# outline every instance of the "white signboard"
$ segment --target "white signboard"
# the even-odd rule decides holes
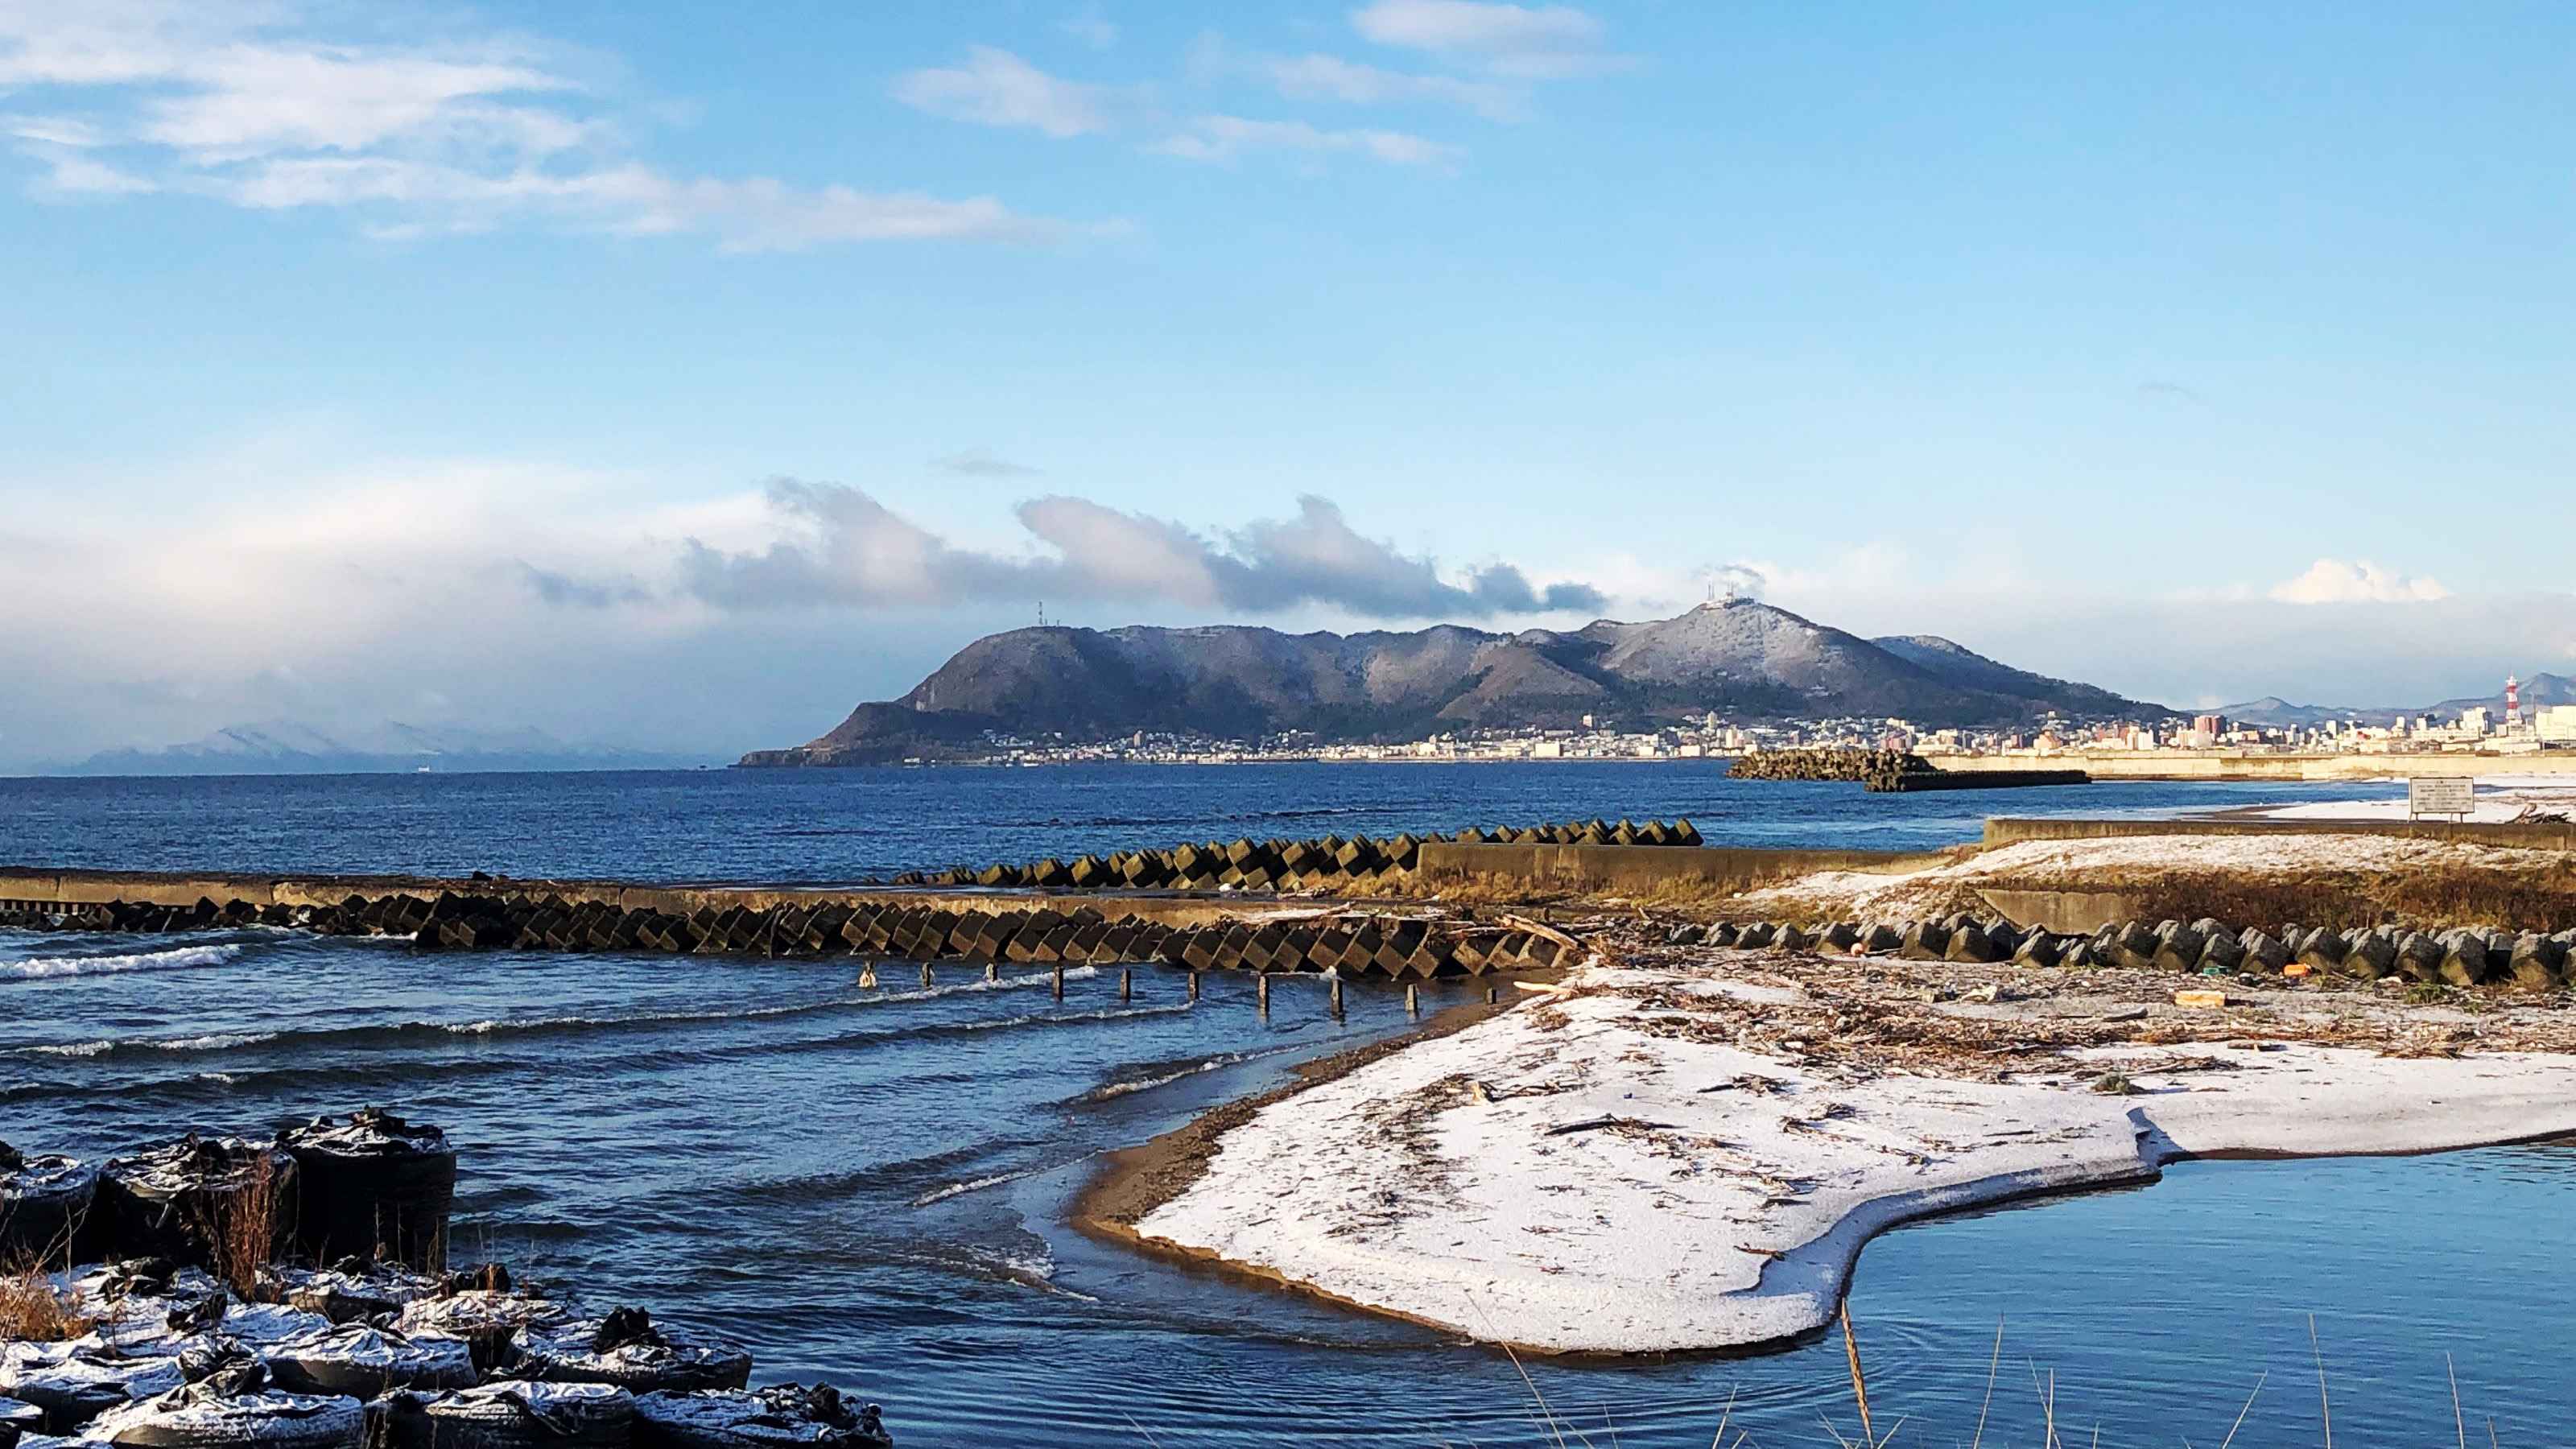
[[[2473,812],[2474,779],[2466,777],[2444,777],[2436,778],[2410,777],[2408,800],[2410,818],[2421,816],[2446,816],[2464,818]]]

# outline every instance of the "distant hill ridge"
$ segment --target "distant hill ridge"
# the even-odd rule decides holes
[[[2441,721],[2453,720],[2467,709],[2485,707],[2500,721],[2506,703],[2501,686],[2492,696],[2453,698],[2416,708],[2312,706],[2295,705],[2276,697],[2223,706],[2215,712],[2235,721],[2274,728],[2306,728],[2334,721],[2352,721],[2383,727],[2400,719],[2430,715]],[[2525,713],[2546,706],[2576,704],[2576,679],[2542,672],[2520,682],[2520,700]]]
[[[1707,603],[1673,619],[1636,623],[1601,620],[1574,632],[1535,630],[1505,636],[1447,624],[1411,632],[1289,634],[1253,626],[1016,629],[974,641],[899,700],[862,704],[837,728],[802,747],[746,754],[743,766],[861,764],[978,754],[985,731],[1097,741],[1143,731],[1238,739],[1301,730],[1334,742],[1410,741],[1447,728],[1573,727],[1587,713],[1641,725],[1715,711],[1740,719],[1833,716],[1895,716],[1934,726],[2021,725],[2052,709],[2074,716],[2169,715],[2164,707],[2012,668],[1931,635],[1867,640],[1754,600]]]
[[[154,750],[126,748],[100,752],[60,772],[78,775],[195,775],[549,771],[671,768],[705,763],[701,758],[564,742],[533,728],[499,731],[420,727],[389,720],[361,730],[332,733],[295,721],[275,720],[225,727],[195,741]]]

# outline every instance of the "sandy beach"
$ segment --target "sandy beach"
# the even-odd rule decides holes
[[[1860,1247],[1893,1223],[2018,1197],[2151,1179],[2177,1157],[2417,1152],[2576,1133],[2576,1012],[2540,1001],[2409,1007],[2382,991],[2228,987],[2224,1009],[2176,1007],[2173,976],[2107,971],[2063,972],[1629,946],[1514,1010],[1377,1052],[1267,1099],[1227,1109],[1186,1147],[1111,1167],[1094,1199],[1114,1198],[1119,1236],[1474,1338],[1555,1353],[1642,1353],[1739,1347],[1792,1337],[1830,1323]]]

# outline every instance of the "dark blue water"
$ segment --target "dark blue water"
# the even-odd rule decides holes
[[[0,935],[0,1140],[96,1155],[187,1127],[238,1131],[376,1101],[446,1124],[466,1153],[459,1248],[749,1343],[768,1377],[825,1377],[882,1401],[907,1445],[1558,1445],[1514,1364],[1470,1345],[1087,1243],[1061,1224],[1095,1150],[1141,1140],[1326,1050],[1402,1028],[1401,999],[1359,988],[1337,1024],[1313,982],[1282,981],[1264,1021],[1244,980],[1212,975],[1194,1007],[1179,977],[1143,968],[1121,1002],[1114,972],[1076,974],[1061,1005],[1036,978],[991,987],[952,967],[926,993],[900,968],[860,989],[854,964],[637,956],[412,955],[400,945],[252,933],[179,939]],[[1901,1414],[1900,1445],[1965,1445],[1977,1429],[1997,1321],[2006,1328],[1984,1444],[2037,1446],[2050,1383],[2065,1443],[2215,1446],[2260,1380],[2240,1445],[2321,1444],[2308,1315],[2324,1348],[2338,1444],[2455,1443],[2446,1355],[2455,1360],[2471,1442],[2561,1443],[2576,1326],[2576,1153],[2529,1146],[2402,1160],[2187,1165],[2156,1186],[1904,1228],[1865,1251],[1853,1300],[1881,1433]],[[1445,828],[1475,821],[1689,813],[1715,838],[1921,845],[1970,837],[1986,797],[1870,797],[1833,787],[1727,785],[1690,766],[1496,766],[195,781],[0,782],[0,857],[56,863],[810,878],[1203,835]],[[1529,1365],[1538,1392],[1593,1446],[1705,1446],[1726,1413],[1760,1445],[1830,1444],[1819,1414],[1856,1437],[1839,1341],[1759,1356]],[[2137,785],[2023,794],[2006,808],[2206,808],[2319,794],[2271,787]]]
[[[2090,786],[1870,796],[1856,786],[1726,780],[1722,762],[1564,764],[1428,764],[624,772],[586,774],[58,779],[0,779],[0,863],[165,870],[463,872],[479,869],[517,876],[833,882],[871,874],[1175,844],[1182,840],[1446,832],[1473,825],[1690,817],[1713,844],[1915,850],[1976,839],[1986,815],[2178,813],[2253,804],[2402,794],[2402,785],[2107,782]]]

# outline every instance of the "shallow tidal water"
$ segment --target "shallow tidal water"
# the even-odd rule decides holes
[[[1094,1153],[1172,1128],[1213,1102],[1271,1085],[1296,1061],[1404,1028],[1400,994],[1355,986],[1337,1023],[1317,981],[1282,981],[1264,1021],[1247,980],[1212,974],[1191,1006],[1180,974],[1140,967],[1122,1003],[1115,970],[1073,973],[1060,1005],[1037,973],[988,987],[972,969],[880,967],[881,987],[860,989],[856,963],[610,956],[412,955],[403,945],[254,931],[175,938],[0,934],[0,1140],[97,1156],[187,1128],[244,1132],[374,1101],[446,1126],[464,1154],[457,1250],[747,1343],[764,1379],[824,1377],[880,1402],[905,1445],[1552,1445],[1535,1396],[1593,1446],[1705,1446],[1723,1418],[1763,1446],[1858,1438],[1839,1338],[1757,1355],[1525,1364],[1427,1332],[1085,1241],[1062,1224]],[[2050,1384],[2064,1442],[2215,1446],[2258,1385],[2238,1445],[2321,1444],[2312,1314],[2339,1444],[2455,1443],[2450,1359],[2470,1442],[2562,1443],[2576,1331],[2576,1151],[2539,1145],[2404,1159],[2185,1164],[2150,1188],[2066,1198],[1900,1228],[1864,1251],[1852,1301],[1880,1433],[1913,1446],[1986,1445],[2039,1445]],[[1728,784],[1699,766],[1527,766],[0,782],[0,860],[124,867],[402,869],[806,880],[1204,836],[1443,829],[1476,822],[1689,814],[1716,840],[1925,846],[1970,838],[1985,811],[2198,809],[2355,793],[2347,787],[2099,786],[2080,791],[1870,798],[1849,787]],[[2006,1336],[1989,1403],[1987,1370],[1999,1320]]]

